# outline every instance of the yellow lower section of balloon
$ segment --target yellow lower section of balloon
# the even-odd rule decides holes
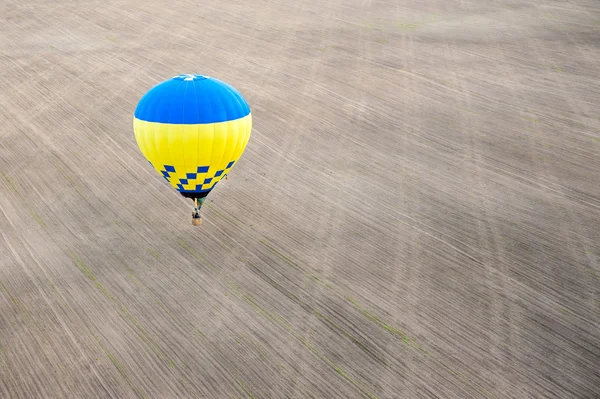
[[[249,114],[242,118],[230,121],[208,124],[170,124],[142,121],[134,117],[134,130],[137,143],[142,153],[155,169],[165,177],[173,187],[181,191],[205,191],[213,188],[216,183],[225,176],[241,156],[249,140],[252,127],[252,116]]]

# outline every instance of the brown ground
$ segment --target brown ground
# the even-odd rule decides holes
[[[0,1],[0,398],[430,398],[598,398],[600,394],[600,10],[597,0],[561,1],[544,0],[270,1],[31,1]],[[139,98],[153,85],[178,73],[206,73],[231,83],[243,93],[252,107],[255,129],[242,160],[208,198],[201,228],[190,226],[191,201],[182,199],[147,163],[135,144],[131,116]]]

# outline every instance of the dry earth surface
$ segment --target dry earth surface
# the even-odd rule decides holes
[[[561,1],[487,0],[325,1],[309,0],[165,1],[0,1],[0,398],[599,398],[600,386],[600,4],[595,0]],[[145,160],[135,144],[131,116],[139,98],[153,85],[178,73],[205,73],[229,82],[240,90],[252,107],[255,128],[245,154],[229,177],[208,196],[202,228],[190,226],[192,203],[179,196]]]

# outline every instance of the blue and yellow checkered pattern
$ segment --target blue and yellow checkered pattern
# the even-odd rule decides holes
[[[235,163],[235,161],[230,161],[224,169],[216,170],[213,174],[209,174],[210,166],[198,166],[194,172],[181,171],[177,171],[173,165],[163,165],[163,167],[160,171],[164,178],[174,186],[176,187],[177,191],[184,193],[200,193],[212,190],[217,183],[224,177],[225,177]]]

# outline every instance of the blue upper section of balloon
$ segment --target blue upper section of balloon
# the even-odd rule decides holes
[[[157,85],[148,91],[140,100],[136,108],[134,115],[137,119],[150,122],[177,124],[205,124],[230,121],[247,116],[250,112],[249,106],[240,93],[230,85],[217,79],[203,75],[191,74],[183,74],[174,77]]]

